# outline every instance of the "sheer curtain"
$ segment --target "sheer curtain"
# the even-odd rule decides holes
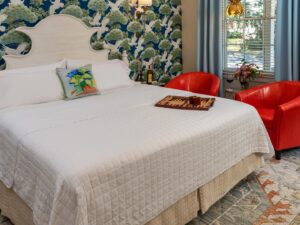
[[[276,72],[275,70],[277,80],[289,80],[300,81],[300,0],[278,0],[278,17],[276,48]]]

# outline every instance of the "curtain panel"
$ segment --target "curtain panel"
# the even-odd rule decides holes
[[[221,0],[199,0],[198,7],[199,12],[198,15],[198,52],[197,67],[198,71],[209,72],[221,76],[223,68],[222,60],[223,56],[222,35],[222,22],[224,13]]]
[[[278,12],[276,44],[276,67],[275,72],[276,76],[276,80],[289,80],[300,81],[300,0],[278,0]]]

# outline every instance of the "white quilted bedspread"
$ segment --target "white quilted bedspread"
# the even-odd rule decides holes
[[[132,87],[118,89],[99,95],[71,101],[62,101],[14,108],[0,111],[0,180],[12,189],[33,209],[35,225],[142,225],[158,215],[181,198],[195,190],[252,153],[268,153],[273,150],[262,122],[254,108],[238,102],[218,98],[213,108],[209,111],[185,111],[153,107],[155,103],[169,94],[192,95],[189,93],[146,85],[136,85]]]

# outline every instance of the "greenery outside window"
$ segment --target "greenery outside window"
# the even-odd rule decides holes
[[[275,67],[275,38],[277,6],[277,0],[241,0],[245,10],[243,15],[236,17],[228,16],[224,13],[225,17],[224,20],[224,38],[223,42],[224,46],[224,70],[229,71],[237,68],[237,65],[243,60],[250,63],[254,63],[258,65],[260,70],[262,70],[267,73],[274,73]],[[228,5],[229,0],[224,0],[225,2],[224,7]]]

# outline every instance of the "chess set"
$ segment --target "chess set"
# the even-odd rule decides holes
[[[168,96],[163,99],[154,105],[157,107],[170,108],[176,109],[191,110],[203,110],[208,111],[214,104],[216,99],[214,98],[203,98],[195,96],[186,97],[180,96]]]

